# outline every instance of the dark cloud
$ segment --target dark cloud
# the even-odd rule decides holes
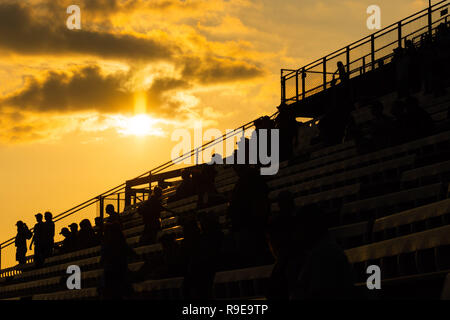
[[[44,112],[58,112],[62,113],[93,110],[102,113],[125,113],[134,111],[134,92],[124,89],[124,84],[130,79],[130,74],[125,72],[119,72],[109,75],[103,75],[99,67],[95,66],[88,66],[70,73],[64,72],[49,72],[42,81],[34,77],[29,77],[24,88],[0,100],[0,108],[5,107],[19,108],[23,111]],[[167,102],[171,92],[178,89],[186,89],[190,85],[184,80],[167,77],[162,77],[154,79],[151,86],[147,91],[149,109],[150,113],[169,115],[175,116],[176,110],[168,110],[167,105],[174,106]],[[18,116],[17,112],[12,114]]]
[[[191,86],[186,80],[169,78],[170,77],[165,78],[159,78],[154,80],[151,87],[147,92],[147,101],[148,107],[150,112],[154,112],[168,116],[171,114],[174,116],[173,112],[176,112],[181,105],[170,100],[170,96],[167,95],[174,90],[178,90],[190,88]]]
[[[231,82],[239,80],[244,80],[258,77],[264,75],[264,70],[256,65],[248,63],[244,61],[239,61],[228,58],[220,58],[211,56],[206,58],[194,57],[188,57],[183,60],[183,68],[182,73],[185,78],[190,79],[194,79],[198,82],[205,85],[212,84]]]
[[[237,61],[232,58],[221,58],[211,53],[205,57],[190,53],[181,52],[181,47],[173,43],[168,39],[163,37],[159,40],[127,34],[119,34],[85,29],[77,30],[70,30],[66,28],[65,21],[62,17],[55,20],[55,18],[42,19],[37,18],[38,14],[34,14],[33,10],[41,11],[37,8],[33,9],[20,3],[0,3],[0,48],[22,54],[37,55],[47,54],[58,55],[78,54],[93,55],[104,58],[112,58],[125,60],[133,64],[139,61],[143,61],[147,63],[163,60],[174,64],[181,69],[184,78],[204,85],[235,81],[257,77],[263,74],[262,69],[253,62]],[[109,6],[115,8],[120,5],[115,1],[103,1],[97,0],[97,2],[89,2],[91,6]],[[56,74],[49,86],[60,80]],[[58,10],[61,14],[66,11]]]
[[[0,47],[17,52],[25,54],[83,54],[96,55],[106,58],[139,59],[147,61],[169,59],[178,51],[177,47],[168,43],[146,37],[139,37],[127,34],[117,34],[86,30],[70,30],[66,28],[64,19],[41,21],[35,19],[31,8],[18,3],[1,3],[0,8]]]
[[[95,67],[86,67],[76,71],[72,74],[66,73],[49,72],[43,81],[40,81],[34,77],[29,78],[24,88],[3,99],[0,105],[19,107],[23,110],[34,111],[46,111],[65,112],[89,110],[95,110],[107,112],[117,112],[133,106],[133,100],[131,94],[126,92],[121,89],[126,78],[126,74],[120,73],[106,76],[102,75],[99,68]]]

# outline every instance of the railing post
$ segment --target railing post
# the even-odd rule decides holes
[[[283,75],[283,69],[281,69],[281,105],[284,101],[285,103],[285,97],[286,99],[285,94],[286,96],[285,87],[285,79]]]
[[[2,253],[2,249],[0,245],[0,271],[2,269],[1,266],[1,261]]]
[[[402,46],[402,25],[401,20],[398,24],[398,28],[397,26],[398,32],[398,47],[401,48]]]
[[[152,175],[150,170],[149,175],[149,190],[148,199],[150,199],[150,196],[152,192],[152,182],[153,182],[152,178],[153,180]],[[145,200],[145,195],[144,198]]]
[[[299,87],[298,70],[296,70],[296,76],[295,74],[296,82],[296,100],[298,103],[299,99]]]
[[[101,196],[99,196],[99,211],[100,211],[99,213],[100,219],[102,222],[103,224],[104,216],[104,198]]]
[[[323,60],[323,85],[323,89],[326,90],[327,78],[327,73],[326,75],[327,70],[326,65],[326,57],[324,57]]]
[[[304,66],[302,69],[302,99],[305,99],[305,91],[306,83],[304,82],[306,82],[305,78],[306,80],[306,72]]]
[[[431,38],[432,34],[432,11],[431,0],[430,3],[428,10],[428,29],[429,35]]]
[[[125,193],[124,208],[125,208],[131,205],[131,186],[130,188],[127,184],[125,188]]]
[[[373,34],[371,36],[371,58],[372,70],[376,69],[375,68],[375,38]]]
[[[117,213],[120,213],[120,190],[117,195]]]
[[[348,45],[346,48],[346,68],[347,66],[346,70],[350,77],[350,48]]]

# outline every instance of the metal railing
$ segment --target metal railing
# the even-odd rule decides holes
[[[151,183],[152,181],[157,182],[157,179],[151,180],[154,176],[189,158],[195,157],[195,163],[198,164],[198,157],[199,153],[240,134],[244,136],[246,130],[251,129],[254,125],[256,119],[228,132],[220,137],[209,142],[182,155],[177,159],[168,161],[161,165],[136,177],[133,180],[144,178]],[[100,215],[103,219],[103,211],[105,200],[117,201],[117,212],[120,212],[120,202],[125,200],[124,211],[130,204],[125,203],[127,201],[119,196],[127,193],[127,181],[111,189],[78,205],[55,216],[53,220],[55,223],[73,215],[93,205],[100,205]],[[1,260],[2,250],[14,244],[15,236],[0,244],[0,277],[1,277],[7,274],[12,275],[20,273],[20,269],[13,267],[7,269],[1,270]],[[135,195],[134,198],[134,204],[139,201],[145,201],[145,196],[141,198]],[[272,119],[278,114],[278,111],[269,117]],[[33,231],[33,227],[29,230]]]
[[[411,40],[414,42],[424,34],[432,34],[438,25],[443,22],[447,23],[448,13],[443,11],[448,8],[448,0],[444,0],[439,2],[400,21],[361,39],[330,54],[296,70],[286,69],[281,69],[281,103],[291,104],[328,89],[331,85],[334,72],[337,68],[337,62],[341,61],[344,65],[349,76],[353,78],[375,68],[376,62],[382,60],[386,63],[393,55],[393,50],[401,46],[407,40]]]

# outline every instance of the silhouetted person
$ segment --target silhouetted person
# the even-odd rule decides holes
[[[116,222],[120,224],[121,224],[121,220],[118,212],[116,212],[114,207],[112,204],[108,204],[105,209],[105,211],[109,216],[109,222]]]
[[[213,154],[212,154],[210,162],[208,164],[212,165],[215,164],[224,164],[224,160],[222,156],[222,155],[215,153]]]
[[[405,45],[405,49],[409,64],[408,65],[408,93],[414,93],[418,92],[421,88],[421,81],[422,77],[421,72],[422,71],[420,67],[421,63],[419,60],[419,56],[416,48],[411,40],[407,40]]]
[[[80,249],[89,248],[94,246],[98,244],[97,241],[97,237],[93,228],[90,221],[87,219],[85,219],[80,222],[80,230],[78,233],[78,238]]]
[[[60,236],[61,234],[64,238],[58,249],[58,253],[61,254],[69,253],[69,252],[73,251],[74,248],[73,248],[71,240],[71,234],[68,228],[65,227],[61,229]]]
[[[195,285],[192,278],[196,278],[192,274],[192,270],[191,265],[193,259],[196,259],[197,255],[197,251],[200,246],[200,242],[201,240],[200,236],[201,230],[198,222],[195,216],[189,215],[182,218],[181,224],[183,228],[184,238],[182,244],[182,251],[184,255],[185,267],[185,271],[183,283],[182,287],[183,295],[184,299],[192,298],[193,293],[190,291],[195,291],[191,287]]]
[[[270,277],[268,294],[267,298],[270,300],[287,300],[289,297],[289,290],[287,273],[286,271],[289,266],[289,262],[288,258],[291,248],[291,238],[293,230],[293,223],[295,222],[296,208],[293,194],[289,191],[282,191],[278,196],[277,203],[278,201],[279,211],[271,215],[267,230],[267,240],[273,256],[275,260],[275,264]]]
[[[423,84],[424,94],[427,95],[433,93],[434,82],[433,81],[433,64],[437,53],[432,41],[432,37],[427,34],[423,34],[421,41],[422,45],[421,52],[421,72],[423,76]]]
[[[277,242],[271,249],[273,254],[275,258],[283,255],[276,250],[283,250],[288,247],[289,239],[289,229],[293,223],[293,219],[296,213],[295,199],[293,193],[287,190],[288,191],[283,191],[278,195],[277,200],[279,211],[271,215],[269,219],[269,224],[268,228],[271,235],[271,242]]]
[[[296,120],[294,110],[283,103],[278,107],[279,113],[275,120],[276,126],[279,130],[280,156],[280,161],[284,161],[290,159],[293,155],[294,144],[296,143],[297,136],[298,124]],[[270,137],[270,134],[267,135]]]
[[[35,214],[35,217],[37,222],[33,229],[33,237],[30,244],[30,251],[34,242],[34,261],[36,267],[41,267],[44,263],[46,251],[46,241],[45,226],[43,221],[43,217],[41,213]]]
[[[196,228],[196,232],[189,253],[190,258],[187,266],[187,270],[183,284],[183,294],[185,299],[211,299],[214,279],[219,263],[221,244],[222,246],[223,234],[217,216],[213,213],[208,212],[201,215],[199,224],[200,228]]]
[[[287,268],[287,275],[289,282],[289,293],[290,299],[353,299],[357,298],[353,282],[353,276],[351,267],[344,252],[329,235],[326,224],[326,220],[321,210],[316,205],[310,205],[302,208],[296,218],[292,234],[289,258],[292,268]]]
[[[45,239],[46,243],[45,248],[46,249],[45,256],[50,258],[53,254],[54,243],[55,229],[55,225],[52,219],[53,218],[51,212],[46,211],[44,215],[45,219],[44,225],[45,229]]]
[[[320,138],[323,143],[327,146],[329,146],[337,144],[342,143],[346,132],[346,129],[351,120],[351,113],[354,109],[353,105],[349,104],[340,104],[331,110],[321,118],[319,122],[318,127],[320,131]]]
[[[394,63],[396,76],[396,83],[398,98],[402,98],[406,97],[409,93],[409,75],[410,59],[403,48],[399,47],[399,48],[394,49],[394,54],[392,62]]]
[[[139,207],[139,214],[143,216],[144,228],[143,234],[140,241],[144,244],[151,244],[156,242],[158,233],[161,228],[160,220],[161,212],[166,211],[173,212],[161,204],[162,200],[162,191],[159,187],[155,187],[152,195],[149,200]]]
[[[341,61],[338,61],[337,64],[337,69],[339,76],[340,81],[341,79],[342,84],[347,84],[347,83],[349,79],[349,75],[344,65]]]
[[[101,217],[96,217],[94,220],[95,225],[93,226],[97,242],[100,243],[102,238],[103,230],[103,221]]]
[[[181,173],[182,180],[179,186],[177,187],[174,200],[178,200],[191,196],[195,194],[195,188],[192,180],[190,171],[186,169],[183,169]]]
[[[136,256],[136,253],[129,247],[118,223],[109,223],[104,226],[104,236],[101,247],[101,258],[100,262],[103,267],[104,272],[102,282],[100,289],[101,297],[104,299],[121,299],[131,294],[133,289],[132,288],[129,277],[128,264],[128,258],[131,257]]]
[[[198,197],[197,208],[200,208],[219,203],[223,200],[223,196],[219,194],[217,190],[215,185],[215,181],[216,171],[213,165],[203,165],[195,171],[195,175],[193,175],[193,182],[197,190]]]
[[[442,22],[437,28],[436,35],[436,40],[437,44],[435,47],[434,55],[432,60],[433,64],[432,66],[433,70],[432,72],[433,76],[433,91],[435,97],[439,97],[445,95],[447,91],[446,89],[449,71],[448,62],[450,58],[450,31],[448,25]]]
[[[172,233],[163,234],[159,240],[163,248],[163,261],[162,265],[163,269],[159,276],[166,277],[173,277],[181,275],[183,270],[182,271],[183,264],[180,258],[181,258],[179,253],[179,247],[176,241],[176,235]]]
[[[78,229],[78,225],[77,223],[73,223],[69,225],[70,231],[70,235],[71,249],[74,250],[78,250],[79,248],[79,240]]]
[[[238,175],[239,179],[233,191],[228,213],[231,221],[234,238],[239,249],[240,260],[245,264],[260,263],[264,262],[269,254],[267,245],[265,239],[264,229],[266,225],[269,213],[268,187],[265,181],[257,169],[244,165],[234,165],[234,169]]]
[[[26,262],[27,243],[25,242],[30,239],[31,239],[32,235],[31,231],[29,229],[26,224],[21,221],[17,221],[16,225],[17,227],[17,233],[15,238],[16,256],[16,261],[18,261],[20,265],[21,264],[25,264]]]
[[[254,121],[255,131],[253,132],[250,140],[256,139],[257,146],[257,154],[259,154],[260,147],[260,143],[265,143],[267,147],[266,150],[270,152],[272,150],[271,143],[271,130],[276,128],[276,124],[274,120],[273,120],[268,116],[264,116]],[[294,131],[297,132],[297,123],[294,118],[295,123],[291,122],[292,119],[286,120],[288,119],[281,119],[277,118],[283,122],[287,122],[282,124],[284,128],[283,131],[284,131],[283,135],[286,135],[286,125],[291,126],[290,128],[294,130],[290,133],[288,128],[287,135],[292,134],[292,138],[287,138],[294,143],[298,142],[297,135],[295,135]],[[266,138],[262,142],[263,137],[260,130],[266,130],[267,133]],[[260,159],[258,159],[258,164],[260,164]],[[285,115],[282,115],[282,118],[285,118]],[[288,153],[291,152],[288,149]],[[286,157],[290,157],[289,154]]]

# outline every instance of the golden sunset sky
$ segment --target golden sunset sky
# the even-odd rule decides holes
[[[427,0],[227,0],[64,0],[16,1],[0,0],[0,243],[15,235],[15,222],[20,219],[33,227],[35,213],[50,210],[55,215],[169,160],[172,147],[171,134],[176,128],[191,128],[195,121],[202,121],[205,128],[232,129],[259,116],[273,113],[280,100],[280,68],[297,68],[371,33],[366,27],[367,7],[373,4],[381,6],[382,28],[428,6]],[[68,30],[66,26],[66,7],[75,3],[81,7],[81,30]],[[85,216],[77,216],[57,224],[56,231],[74,221],[78,222]],[[14,262],[13,255],[8,253],[2,260],[3,267]]]

